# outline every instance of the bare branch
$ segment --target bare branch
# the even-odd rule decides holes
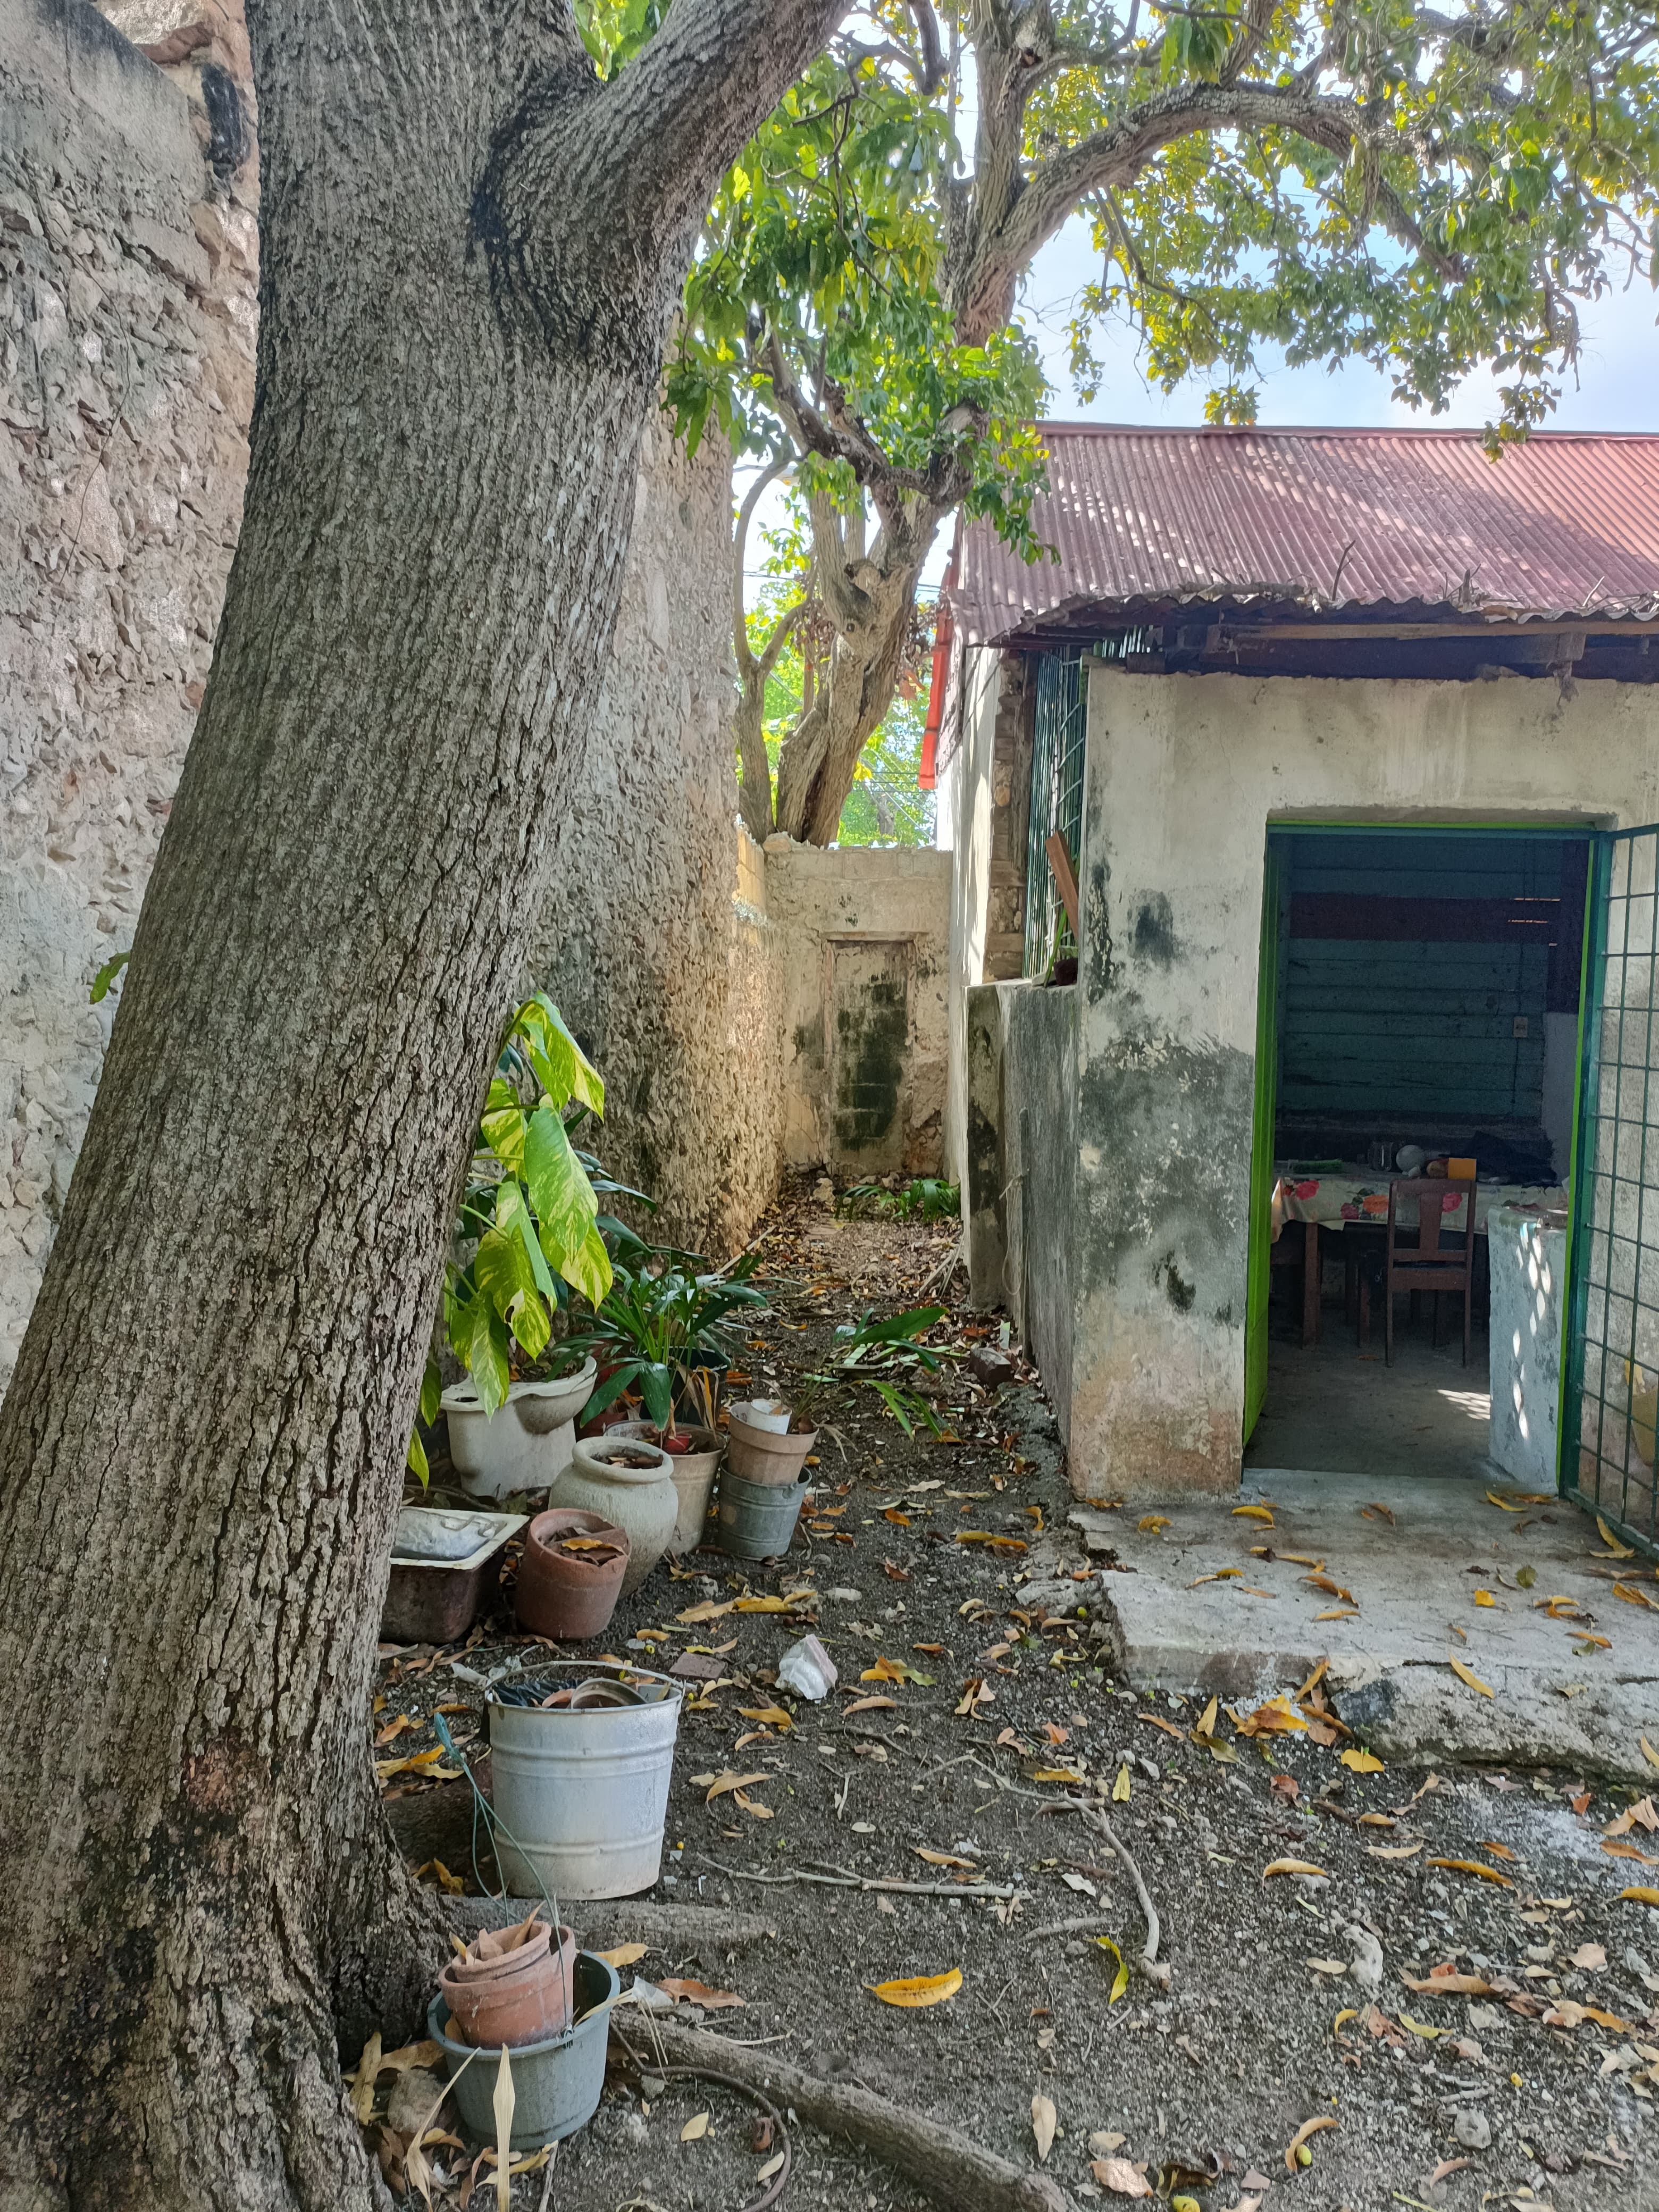
[[[762,495],[789,464],[791,455],[781,453],[753,481],[741,502],[735,526],[733,545],[733,642],[740,678],[746,682],[756,671],[756,660],[748,640],[744,590],[744,568],[747,538],[754,511]]]

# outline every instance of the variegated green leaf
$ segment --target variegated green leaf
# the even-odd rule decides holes
[[[586,1237],[577,1251],[557,1262],[562,1277],[597,1308],[611,1288],[612,1279],[611,1259],[596,1227],[590,1225]]]
[[[495,1155],[511,1173],[522,1173],[524,1162],[526,1115],[512,1085],[498,1075],[491,1082],[481,1124],[483,1136]]]
[[[562,1272],[583,1247],[597,1212],[597,1198],[571,1146],[562,1120],[551,1106],[543,1106],[531,1117],[526,1139],[525,1180],[540,1229],[543,1251]]]

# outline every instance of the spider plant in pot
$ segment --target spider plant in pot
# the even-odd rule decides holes
[[[565,1316],[573,1289],[597,1304],[611,1288],[611,1265],[598,1206],[601,1190],[646,1200],[606,1177],[592,1155],[577,1152],[569,1133],[586,1115],[602,1112],[605,1086],[545,995],[539,993],[519,1007],[508,1028],[486,1102],[444,1285],[443,1324],[449,1346],[470,1379],[442,1392],[435,1358],[428,1361],[419,1410],[428,1425],[441,1409],[448,1415],[451,1453],[465,1488],[498,1496],[550,1485],[571,1455],[574,1415],[592,1389],[594,1370],[581,1351],[564,1340]],[[410,1444],[410,1463],[424,1483],[428,1470],[418,1432]]]

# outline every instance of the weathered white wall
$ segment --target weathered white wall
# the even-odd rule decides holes
[[[1266,832],[1274,818],[1644,823],[1659,817],[1659,690],[1583,682],[1570,698],[1550,679],[1456,684],[1130,676],[1100,664],[1091,671],[1084,853],[1074,1341],[1069,1428],[1073,1481],[1081,1492],[1232,1486],[1241,1463],[1249,1158],[1252,1131],[1257,957]]]
[[[966,1076],[967,992],[983,981],[989,921],[995,742],[1001,656],[993,649],[968,649],[963,671],[959,736],[940,774],[937,842],[953,856],[950,902],[950,946],[947,1020],[950,1041],[944,1150],[947,1173],[966,1188],[969,1178],[969,1098]]]
[[[951,855],[932,848],[813,848],[776,836],[766,843],[767,908],[778,935],[776,957],[782,1054],[784,1158],[792,1167],[823,1166],[854,1177],[873,1173],[937,1174],[942,1167],[949,1056],[948,1000]],[[893,970],[904,977],[905,1032],[893,1068],[844,981],[838,997],[836,976],[883,947],[890,947]],[[842,1139],[851,1082],[870,1085],[884,1098],[890,1087],[891,1112],[874,1144],[853,1150]]]
[[[206,112],[189,94],[204,65],[245,70],[240,23],[215,9],[173,81],[80,0],[0,0],[0,1389],[10,1372],[94,1091],[114,1000],[92,1010],[88,991],[99,964],[127,945],[199,703],[240,514],[252,379],[257,188],[252,156],[214,168]]]

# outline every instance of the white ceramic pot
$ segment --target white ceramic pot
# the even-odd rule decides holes
[[[440,1405],[448,1419],[450,1456],[464,1488],[476,1496],[497,1498],[550,1488],[570,1461],[574,1443],[574,1419],[594,1390],[596,1364],[589,1358],[574,1375],[544,1382],[523,1382],[511,1385],[507,1401],[493,1418],[486,1414],[470,1379],[444,1390]]]
[[[730,1409],[753,1427],[773,1433],[784,1434],[788,1431],[793,1411],[785,1401],[773,1400],[753,1400],[738,1404]]]
[[[702,1541],[717,1471],[724,1447],[718,1431],[682,1423],[681,1432],[690,1437],[698,1448],[691,1452],[667,1453],[680,1506],[667,1549],[678,1558]],[[607,1437],[641,1436],[655,1443],[660,1435],[655,1425],[647,1421],[621,1423],[606,1431]]]
[[[641,1583],[668,1547],[679,1511],[679,1495],[674,1482],[672,1457],[641,1437],[621,1437],[610,1431],[599,1437],[576,1440],[571,1460],[554,1486],[549,1501],[551,1507],[577,1507],[597,1513],[628,1534],[631,1558],[619,1594],[625,1596]]]

